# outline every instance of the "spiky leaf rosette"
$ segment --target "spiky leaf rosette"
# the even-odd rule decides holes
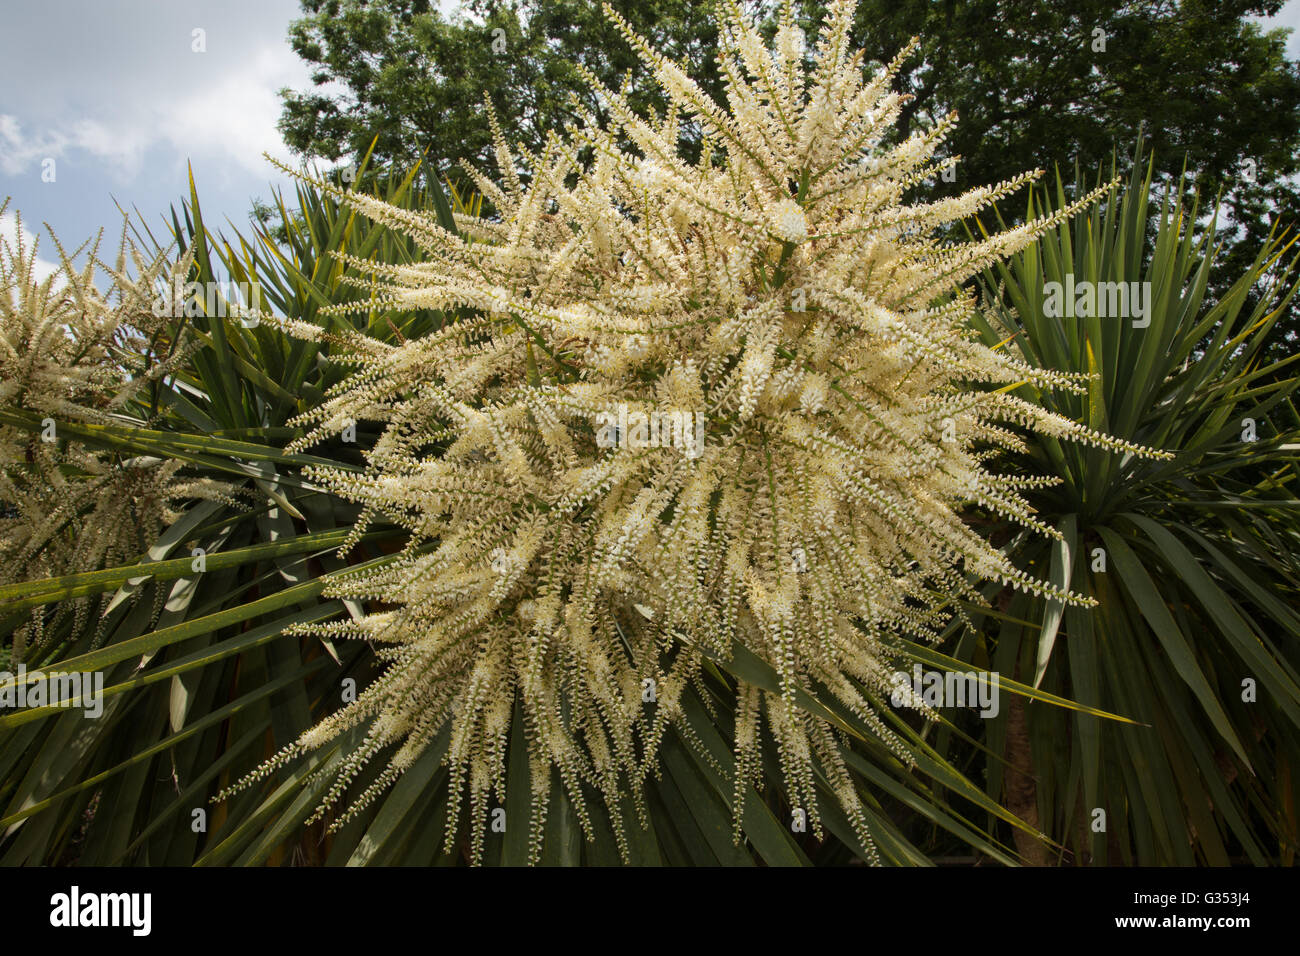
[[[935,231],[1000,198],[1037,174],[928,204],[905,204],[908,189],[947,166],[931,160],[954,118],[885,150],[880,145],[905,101],[888,83],[901,58],[865,82],[863,56],[846,48],[853,3],[836,3],[811,52],[787,9],[770,50],[734,5],[722,24],[725,111],[609,11],[673,104],[666,117],[635,116],[623,94],[603,89],[604,120],[588,114],[520,168],[498,134],[501,184],[468,170],[494,215],[457,217],[458,233],[360,194],[339,194],[361,212],[418,240],[428,263],[379,268],[372,308],[446,310],[442,332],[393,345],[352,337],[358,372],[313,415],[304,447],[360,418],[384,423],[366,474],[318,470],[318,481],[411,529],[412,547],[388,570],[334,582],[334,594],[392,605],[363,619],[313,630],[377,641],[389,668],[356,702],[317,726],[264,770],[369,721],[368,737],[337,778],[328,800],[340,797],[365,762],[387,751],[390,763],[352,805],[361,808],[448,727],[453,802],[468,792],[476,853],[491,796],[500,794],[512,707],[522,701],[533,788],[533,849],[536,854],[554,767],[587,823],[582,783],[602,793],[612,814],[655,764],[659,742],[708,654],[728,659],[739,641],[779,673],[780,692],[738,686],[737,789],[758,772],[757,742],[764,729],[776,739],[790,799],[817,820],[814,768],[825,773],[866,844],[870,845],[834,730],[795,705],[796,692],[820,683],[905,754],[875,712],[893,669],[885,638],[892,629],[933,635],[954,596],[976,599],[968,574],[1076,601],[1024,575],[962,523],[957,510],[970,501],[1051,534],[1034,521],[1013,482],[981,467],[992,449],[1020,446],[1012,425],[1135,451],[1009,394],[1016,382],[1077,389],[1080,381],[1027,366],[966,334],[973,301],[961,284],[997,259],[1021,249],[1073,209],[968,245],[939,242]]]

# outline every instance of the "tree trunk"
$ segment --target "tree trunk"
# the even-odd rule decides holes
[[[1024,708],[1026,703],[1022,697],[1012,694],[1008,714],[1005,754],[1008,765],[1004,775],[1005,807],[1036,830],[1040,829],[1036,793],[1036,782]],[[1016,848],[1029,866],[1046,866],[1050,864],[1048,847],[1034,836],[1016,827],[1013,834]]]

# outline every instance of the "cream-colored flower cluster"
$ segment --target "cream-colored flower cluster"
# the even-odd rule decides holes
[[[98,257],[99,239],[88,246],[80,267],[55,239],[60,266],[44,280],[37,275],[37,244],[24,241],[20,219],[15,242],[0,241],[0,406],[40,422],[40,431],[0,421],[0,582],[9,583],[82,572],[133,561],[153,544],[160,529],[176,517],[175,506],[196,497],[229,498],[229,488],[217,482],[183,478],[181,461],[144,456],[126,457],[87,444],[65,433],[65,425],[145,423],[130,414],[131,400],[184,359],[190,342],[173,343],[153,311],[158,279],[188,271],[188,258],[170,265],[163,254],[145,259],[124,232],[115,264],[107,264]],[[15,632],[14,654],[40,644],[52,622],[42,608]],[[85,622],[86,600],[58,604],[55,616],[75,612],[78,628]],[[96,271],[108,273],[106,287],[96,287]]]
[[[451,842],[464,795],[477,854],[491,805],[502,797],[512,710],[520,702],[533,790],[531,834],[537,854],[554,772],[589,827],[585,796],[597,791],[621,823],[624,793],[641,814],[639,782],[655,771],[664,734],[691,736],[681,704],[710,658],[730,659],[737,641],[769,663],[780,683],[775,691],[739,682],[736,701],[736,798],[760,774],[759,739],[775,739],[790,799],[818,826],[817,776],[825,778],[867,846],[871,842],[834,728],[798,707],[795,696],[820,684],[903,753],[878,713],[894,669],[888,634],[934,635],[958,598],[978,600],[968,574],[1078,601],[1024,575],[964,524],[958,510],[972,501],[1044,532],[1011,482],[982,467],[991,449],[1020,447],[1013,425],[1134,450],[1013,396],[1016,383],[1078,389],[1078,380],[1029,367],[967,334],[973,300],[962,284],[1071,214],[1073,208],[977,242],[942,242],[935,231],[985,208],[1037,174],[928,203],[906,203],[907,191],[956,161],[932,159],[953,120],[883,148],[905,99],[889,83],[903,56],[864,82],[864,56],[847,48],[854,3],[836,2],[811,51],[787,8],[771,49],[733,3],[722,27],[725,109],[609,11],[671,101],[667,116],[636,116],[622,92],[604,91],[602,117],[588,115],[519,163],[497,135],[501,184],[468,170],[493,214],[457,217],[458,232],[361,194],[340,194],[359,211],[416,239],[429,261],[409,266],[355,265],[379,273],[371,308],[444,310],[442,331],[397,345],[351,336],[359,371],[314,414],[304,447],[358,419],[384,423],[366,473],[315,472],[328,488],[410,528],[413,543],[397,563],[376,573],[338,578],[332,593],[386,606],[363,619],[309,630],[374,641],[389,667],[355,702],[317,726],[261,772],[354,726],[368,725],[366,744],[347,761],[326,801],[339,800],[367,761],[388,753],[386,768],[352,804],[364,807],[444,731],[452,780]],[[598,442],[596,422],[618,409],[703,416],[709,425],[699,457],[665,446]]]

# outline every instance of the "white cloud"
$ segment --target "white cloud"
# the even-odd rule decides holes
[[[8,114],[0,114],[0,170],[9,175],[18,175],[34,163],[39,163],[43,158],[62,155],[66,144],[65,139],[59,135],[47,134],[38,140],[24,134],[21,124],[16,117]]]
[[[262,156],[263,150],[286,161],[291,157],[276,126],[282,110],[278,90],[310,87],[309,70],[275,31],[249,42],[247,35],[209,39],[209,53],[190,53],[188,32],[174,34],[152,59],[125,64],[113,63],[114,82],[105,84],[77,74],[37,85],[25,94],[8,98],[8,112],[0,113],[0,173],[14,177],[35,173],[46,158],[93,165],[118,184],[131,183],[146,173],[156,174],[158,161],[183,169],[188,158],[202,159],[208,169],[232,182],[250,173],[262,178],[273,172]]]
[[[63,160],[79,150],[107,164],[120,180],[128,180],[138,174],[142,164],[144,150],[149,146],[148,133],[144,127],[111,129],[98,119],[78,119],[44,130],[35,135],[28,135],[16,116],[0,113],[0,171],[12,176],[19,175],[39,166],[46,159]]]
[[[285,47],[263,47],[244,65],[167,105],[154,119],[159,134],[182,156],[225,157],[241,168],[258,175],[266,175],[270,169],[262,155],[264,151],[287,162],[291,156],[277,129],[281,108],[278,90],[286,86],[301,85],[302,63]]]
[[[164,4],[94,0],[61,0],[58,29],[51,29],[48,4],[6,6],[0,41],[0,200],[8,193],[33,222],[48,221],[60,237],[86,237],[106,223],[118,223],[118,207],[137,211],[165,236],[171,219],[163,210],[188,198],[187,161],[192,161],[207,223],[246,222],[250,198],[291,183],[261,157],[263,150],[279,158],[290,158],[278,131],[280,88],[311,89],[311,72],[285,41],[289,24],[304,13],[298,0],[169,0]],[[42,159],[57,159],[57,189],[42,181]],[[206,28],[206,52],[193,51],[192,31]]]

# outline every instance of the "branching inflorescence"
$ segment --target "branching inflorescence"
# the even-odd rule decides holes
[[[98,257],[99,239],[70,254],[54,239],[60,262],[50,276],[38,276],[36,242],[25,242],[20,220],[14,242],[0,241],[0,404],[27,419],[0,421],[0,581],[10,583],[89,571],[133,561],[147,551],[158,535],[194,497],[229,500],[233,490],[225,483],[184,477],[181,460],[144,455],[124,456],[68,434],[79,426],[138,426],[147,424],[132,404],[149,388],[181,364],[197,341],[191,337],[173,341],[167,320],[158,316],[156,287],[166,279],[174,285],[191,267],[188,255],[171,264],[162,251],[146,258],[124,232],[116,259],[111,265]],[[21,660],[25,648],[39,647],[53,620],[41,607],[15,633],[12,653]],[[88,619],[87,599],[63,601],[52,613],[54,620],[72,611],[79,627]],[[97,286],[96,273],[102,270],[110,281]],[[73,262],[84,251],[82,266]]]
[[[957,161],[933,159],[954,116],[889,148],[881,145],[906,100],[889,83],[909,50],[865,82],[863,54],[847,48],[854,3],[836,2],[811,51],[787,8],[770,48],[732,2],[722,25],[725,110],[609,11],[669,98],[666,116],[636,116],[622,93],[603,90],[603,117],[587,114],[520,167],[498,134],[499,184],[469,169],[493,216],[456,216],[457,232],[353,191],[339,195],[360,212],[416,239],[429,260],[405,267],[354,263],[378,274],[370,308],[444,310],[442,331],[395,345],[352,335],[358,371],[305,421],[314,426],[301,448],[363,418],[385,426],[365,473],[317,469],[318,482],[411,530],[410,548],[383,570],[338,577],[331,593],[388,607],[357,620],[303,630],[374,641],[389,666],[355,703],[327,718],[257,774],[365,724],[368,736],[340,770],[325,805],[342,797],[366,762],[387,753],[385,770],[351,805],[362,808],[444,732],[452,775],[451,844],[465,794],[476,855],[491,800],[501,798],[513,709],[521,706],[533,791],[531,833],[536,856],[555,774],[589,827],[584,800],[600,793],[615,819],[644,811],[638,791],[668,731],[691,737],[681,706],[710,656],[729,661],[736,641],[764,659],[780,678],[775,691],[739,682],[735,704],[736,798],[759,775],[761,735],[775,739],[788,796],[818,826],[815,774],[824,775],[867,846],[871,845],[835,729],[797,706],[796,693],[824,687],[904,754],[876,711],[891,685],[890,632],[935,636],[958,599],[978,600],[972,577],[1083,603],[1023,573],[963,523],[958,510],[974,502],[1044,533],[1011,481],[984,470],[989,449],[1019,448],[1018,427],[1146,455],[1015,396],[1017,384],[1079,390],[1080,379],[1031,367],[967,334],[974,301],[962,284],[1092,200],[975,242],[943,242],[936,233],[1019,188],[1038,173],[929,203],[904,203],[908,190]],[[704,421],[703,447],[688,455],[676,438],[686,422]]]

